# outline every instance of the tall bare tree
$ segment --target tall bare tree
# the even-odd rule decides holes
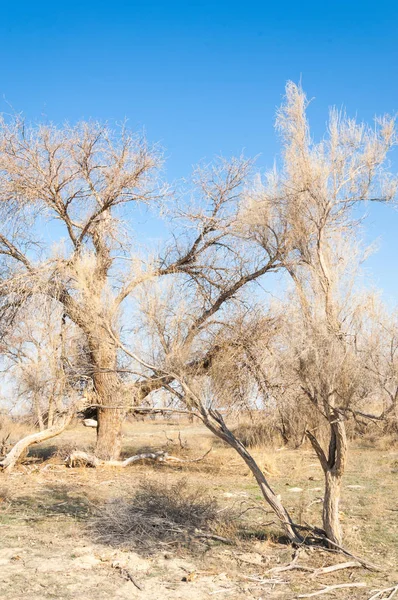
[[[347,458],[347,446],[345,424],[345,411],[356,392],[354,372],[355,355],[353,351],[350,326],[355,310],[350,293],[350,266],[356,261],[354,248],[357,226],[351,211],[357,203],[367,200],[387,200],[394,196],[396,184],[385,170],[386,155],[396,140],[394,120],[387,117],[376,120],[374,128],[359,123],[334,110],[331,111],[327,136],[318,144],[312,140],[306,113],[308,102],[302,90],[290,82],[286,89],[286,99],[277,116],[277,126],[281,134],[284,147],[280,171],[274,170],[249,199],[246,220],[255,237],[268,232],[268,224],[262,225],[263,216],[278,205],[283,207],[288,225],[288,243],[290,247],[285,266],[293,281],[300,308],[301,341],[297,367],[302,389],[312,404],[321,410],[329,424],[329,436],[328,449],[323,448],[313,432],[308,431],[308,436],[316,452],[325,475],[324,528],[329,539],[339,545],[342,537],[338,514],[341,482]]]

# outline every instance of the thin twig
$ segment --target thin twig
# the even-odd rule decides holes
[[[353,588],[366,587],[366,583],[362,582],[356,583],[346,583],[342,584],[330,585],[326,586],[321,590],[306,594],[300,594],[297,598],[308,598],[332,592],[337,589]]]

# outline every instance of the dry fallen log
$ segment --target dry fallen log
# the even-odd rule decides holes
[[[203,456],[195,459],[182,459],[168,454],[167,452],[161,451],[150,453],[143,453],[132,456],[122,461],[116,460],[110,460],[108,461],[99,459],[94,455],[80,451],[73,451],[65,460],[67,467],[84,466],[92,467],[94,468],[102,466],[109,466],[125,468],[134,463],[143,460],[152,460],[160,462],[165,462],[192,463],[201,461],[209,454],[212,449],[211,447]]]
[[[31,445],[43,442],[56,436],[63,432],[71,422],[76,412],[76,408],[74,406],[65,414],[57,424],[45,430],[28,435],[17,442],[10,451],[0,463],[0,469],[6,472],[10,472],[15,466],[22,455]]]
[[[305,594],[300,594],[297,598],[308,598],[332,592],[337,589],[354,588],[360,588],[366,587],[366,583],[362,582],[356,583],[348,583],[332,585],[324,586],[324,588],[320,590],[311,593]]]

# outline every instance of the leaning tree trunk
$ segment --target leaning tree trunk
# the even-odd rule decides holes
[[[232,432],[226,425],[221,415],[218,411],[211,410],[207,412],[202,409],[202,419],[204,423],[214,434],[225,442],[235,450],[242,458],[254,476],[265,500],[269,504],[281,523],[290,541],[296,544],[301,544],[303,539],[291,517],[283,505],[279,497],[274,492],[268,483],[262,471],[254,459],[243,444],[236,438]]]
[[[6,472],[10,472],[18,462],[23,454],[30,446],[47,440],[57,436],[63,432],[71,422],[76,413],[77,407],[73,404],[65,415],[61,417],[59,422],[51,427],[42,431],[31,434],[18,441],[0,463],[0,469]]]

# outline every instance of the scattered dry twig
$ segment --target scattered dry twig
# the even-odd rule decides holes
[[[317,576],[327,574],[339,570],[357,568],[364,566],[359,562],[357,561],[348,561],[350,562],[340,563],[326,567],[316,569],[311,576],[311,578],[316,578]]]
[[[348,583],[331,585],[323,586],[325,587],[321,590],[306,594],[300,594],[297,598],[308,598],[332,592],[337,589],[353,588],[366,587],[366,583],[362,582],[355,583]]]
[[[397,585],[387,588],[380,590],[373,590],[372,592],[376,591],[377,592],[373,594],[369,600],[375,600],[377,599],[382,600],[384,597],[384,600],[391,600],[398,592],[398,583]],[[385,594],[390,594],[386,597]]]

